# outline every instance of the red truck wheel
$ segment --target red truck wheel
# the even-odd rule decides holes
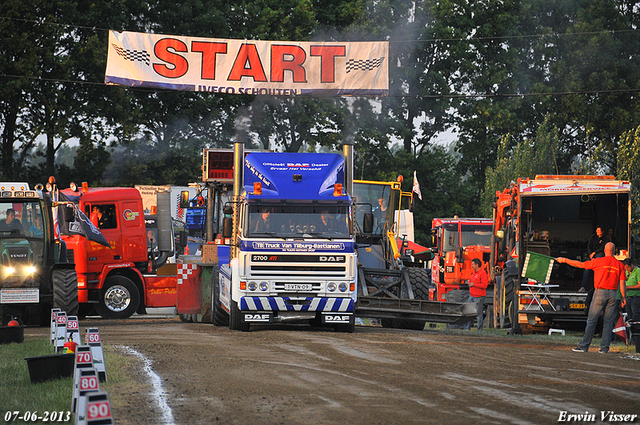
[[[138,308],[140,298],[138,290],[136,286],[131,280],[124,276],[111,276],[106,279],[104,286],[102,290],[99,302],[96,306],[97,311],[104,319],[122,319],[127,318],[134,314]]]

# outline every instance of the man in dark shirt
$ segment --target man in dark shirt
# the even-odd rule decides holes
[[[15,211],[12,207],[6,210],[6,220],[0,222],[0,230],[18,230],[22,232],[23,228],[20,222],[16,217]]]
[[[588,247],[589,259],[604,257],[604,248],[608,240],[603,231],[601,226],[596,227],[596,233],[589,238]],[[592,270],[585,269],[583,274],[582,285],[578,292],[587,292],[592,284],[594,274]]]

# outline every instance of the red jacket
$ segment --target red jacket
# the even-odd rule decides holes
[[[469,282],[475,285],[469,287],[469,292],[470,296],[475,297],[482,297],[486,296],[486,289],[488,285],[488,278],[487,274],[484,269],[480,269],[479,271],[472,273]]]

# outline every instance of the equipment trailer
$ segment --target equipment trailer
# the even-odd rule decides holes
[[[580,261],[589,261],[587,246],[589,239],[597,227],[613,230],[616,246],[616,258],[621,259],[629,257],[631,212],[630,182],[615,180],[614,176],[543,175],[534,179],[522,178],[496,195],[491,253],[491,270],[496,273],[496,318],[501,327],[532,329],[538,328],[545,329],[552,325],[570,322],[584,322],[587,292],[580,292],[583,270],[552,262],[553,258],[562,256]],[[521,285],[530,283],[524,268],[528,255],[549,259],[552,265],[546,282],[538,282],[546,285],[539,294]]]

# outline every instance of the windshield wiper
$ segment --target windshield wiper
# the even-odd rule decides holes
[[[249,236],[252,237],[256,236],[265,235],[270,237],[279,238],[285,240],[286,238],[282,237],[284,236],[279,235],[274,232],[254,232]]]
[[[330,240],[334,239],[330,237],[323,233],[315,232],[308,232],[305,234],[308,234],[315,237]]]

